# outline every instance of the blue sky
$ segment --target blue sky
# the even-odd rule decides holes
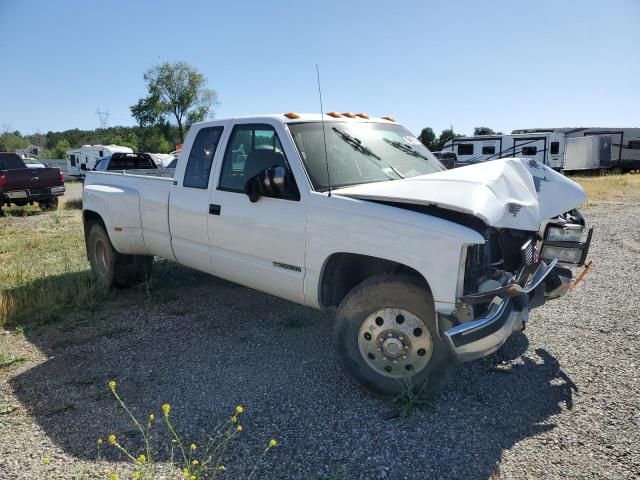
[[[97,108],[110,110],[109,124],[133,125],[128,108],[146,93],[142,71],[160,61],[182,60],[197,66],[220,96],[216,117],[285,111],[314,112],[319,111],[314,64],[320,64],[325,110],[364,112],[374,115],[391,115],[417,133],[422,126],[431,126],[438,132],[452,124],[457,132],[470,134],[474,126],[488,126],[498,130],[544,126],[640,126],[640,0],[490,1],[266,1],[72,1],[0,0],[0,126],[28,132],[98,127]]]

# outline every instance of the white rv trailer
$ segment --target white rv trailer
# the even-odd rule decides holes
[[[68,176],[79,176],[83,175],[85,171],[92,170],[97,162],[103,157],[112,155],[114,153],[133,153],[132,148],[115,145],[83,145],[82,147],[66,151],[68,171]]]
[[[594,169],[606,169],[624,172],[632,170],[640,170],[640,128],[581,128],[547,128],[514,130],[513,133],[522,134],[561,133],[567,138],[567,148],[563,165],[563,171]],[[591,136],[591,140],[578,140]],[[571,139],[571,147],[569,143]]]
[[[442,150],[456,153],[459,166],[510,157],[518,157],[536,160],[558,171],[562,168],[565,149],[565,137],[562,133],[554,132],[546,132],[542,133],[535,133],[500,135],[486,135],[466,137],[458,137],[448,141]]]

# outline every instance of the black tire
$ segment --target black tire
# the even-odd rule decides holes
[[[150,276],[152,267],[153,257],[137,255],[126,255],[118,253],[114,248],[103,225],[99,223],[92,223],[89,227],[89,233],[87,239],[87,250],[92,269],[100,286],[106,290],[116,287],[124,288],[143,281]]]
[[[58,209],[59,203],[58,199],[59,198],[56,197],[49,199],[39,202],[39,205],[42,211],[54,211]]]
[[[393,275],[380,275],[369,279],[353,288],[339,306],[334,331],[334,336],[336,351],[342,367],[364,390],[375,396],[383,398],[392,398],[404,393],[410,385],[415,395],[425,398],[431,397],[440,390],[455,363],[448,345],[439,337],[433,299],[430,293],[412,278]],[[410,312],[420,320],[430,333],[433,349],[429,361],[422,370],[406,379],[397,379],[382,375],[368,365],[360,351],[358,341],[361,326],[370,315],[384,308],[399,308]]]

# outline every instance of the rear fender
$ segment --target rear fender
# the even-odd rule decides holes
[[[90,184],[84,186],[83,197],[83,209],[97,213],[102,219],[113,246],[119,253],[128,254],[147,255],[148,251],[144,242],[140,213],[140,200],[138,191],[129,187],[95,184]]]

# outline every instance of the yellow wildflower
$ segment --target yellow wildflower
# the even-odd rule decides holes
[[[192,463],[194,465],[198,465],[199,461],[198,463],[198,460],[193,460]]]
[[[239,424],[236,428],[236,429],[238,432],[242,431],[242,426],[240,425]]]
[[[162,405],[162,410],[165,416],[169,415],[170,410],[171,408],[170,404],[166,403]]]
[[[113,445],[116,444],[117,440],[115,435],[113,434],[112,434],[108,436],[108,442]]]
[[[142,454],[138,456],[137,461],[143,464],[146,462],[146,458],[144,454]]]
[[[118,474],[114,472],[115,473],[111,473],[110,478],[110,480],[119,480]]]
[[[278,443],[276,439],[273,438],[269,441],[268,448],[272,448],[276,446],[277,446]]]
[[[183,471],[183,475],[184,477],[188,477],[190,474],[190,472],[188,468],[184,468]]]
[[[233,415],[235,416],[230,417],[230,422],[232,423],[236,423],[237,421],[237,416]]]
[[[154,414],[150,414],[149,416],[149,420],[150,422],[154,420],[155,417]]]
[[[193,475],[190,477],[190,480],[197,480],[197,477]]]
[[[103,444],[103,440],[102,438],[98,438],[96,442],[98,446],[101,446]]]
[[[43,458],[43,462],[45,465],[49,465],[50,463],[50,459],[47,457],[45,457]]]
[[[114,380],[110,380],[108,383],[108,385],[111,391],[114,392],[116,388],[116,382]]]
[[[196,445],[192,443],[190,446],[191,451],[192,450],[194,450],[198,447]]]
[[[141,473],[138,471],[134,471],[132,475],[133,475],[134,479],[139,480],[141,477]]]
[[[220,465],[219,467],[218,465],[218,470],[223,471],[227,470],[226,469],[224,465]]]
[[[238,405],[237,407],[236,405],[235,412],[238,414],[240,414],[244,412],[244,408],[242,406]]]

